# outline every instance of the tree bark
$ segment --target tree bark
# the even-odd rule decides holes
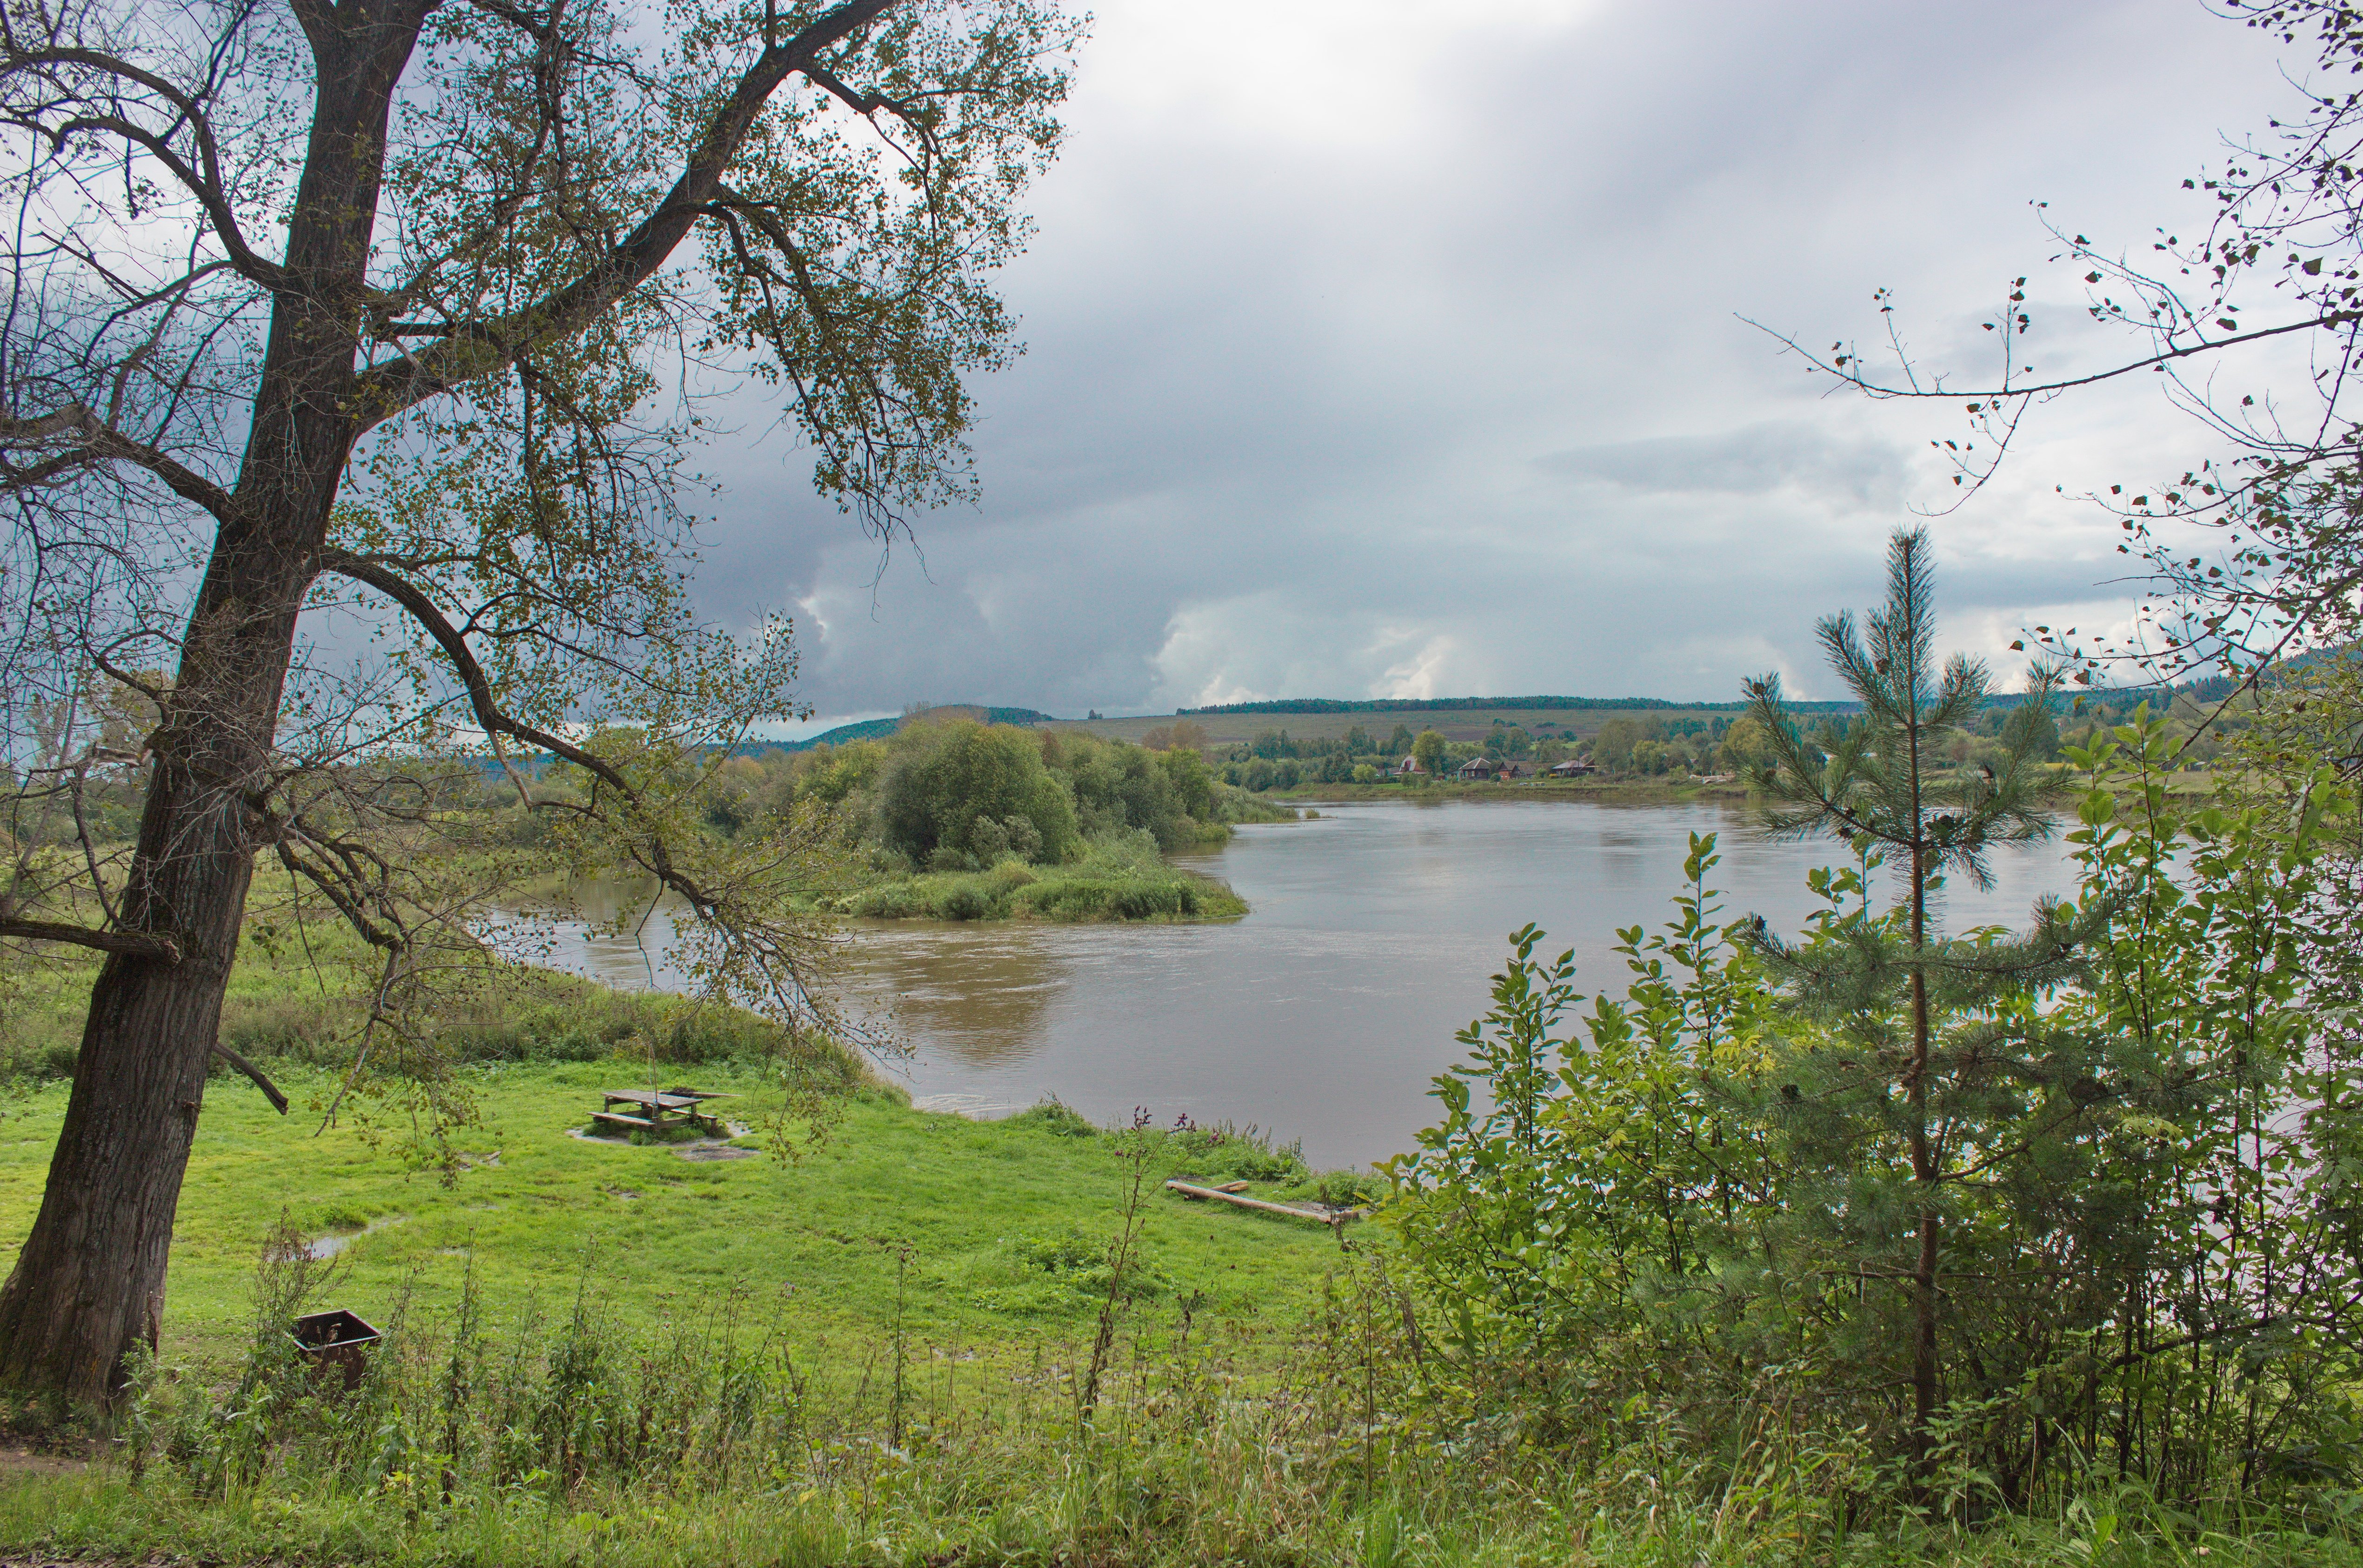
[[[134,1344],[156,1344],[172,1227],[258,845],[262,842],[276,725],[300,608],[325,545],[328,520],[360,424],[354,393],[362,288],[381,182],[391,93],[414,47],[426,7],[409,0],[310,32],[318,82],[305,163],[287,237],[286,272],[294,282],[277,295],[231,517],[224,518],[182,643],[182,662],[161,729],[118,929],[172,941],[179,964],[114,953],[95,980],[72,1088],[38,1218],[0,1297],[0,1384],[94,1405],[113,1399]]]
[[[187,628],[165,718],[150,744],[155,761],[112,950],[96,980],[74,1083],[38,1220],[0,1295],[0,1385],[103,1402],[119,1388],[126,1353],[158,1334],[172,1226],[257,849],[269,839],[275,730],[301,603],[327,558],[328,521],[360,434],[413,403],[510,363],[523,340],[578,332],[658,270],[704,214],[773,90],[815,56],[893,9],[897,0],[845,0],[791,39],[768,44],[712,116],[667,197],[596,266],[538,304],[496,322],[481,323],[365,371],[361,360],[372,237],[383,188],[392,98],[436,0],[290,0],[313,55],[315,92],[304,162],[280,264],[249,258],[242,273],[272,293],[270,332],[251,404],[249,443],[227,499],[191,475],[220,528]]]
[[[1939,1398],[1937,1283],[1939,1257],[1939,1219],[1934,1200],[1937,1174],[1929,1136],[1926,1084],[1930,1049],[1929,1007],[1925,966],[1926,860],[1922,845],[1914,844],[1912,864],[1912,939],[1916,961],[1911,976],[1913,1037],[1910,1152],[1915,1186],[1919,1191],[1918,1246],[1914,1273],[1914,1329],[1913,1378],[1914,1411],[1912,1442],[1915,1471],[1925,1476],[1930,1457],[1930,1430]],[[1916,733],[1914,761],[1914,800],[1915,832],[1921,816]]]

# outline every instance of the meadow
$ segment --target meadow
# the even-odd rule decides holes
[[[1330,1227],[1185,1199],[1161,1187],[1169,1175],[1247,1182],[1254,1197],[1335,1206],[1384,1198],[1370,1178],[1315,1171],[1253,1131],[1095,1127],[1053,1101],[994,1123],[915,1110],[888,1080],[846,1058],[823,1114],[785,1090],[754,1020],[537,974],[505,1015],[482,1020],[443,1082],[448,1137],[394,1082],[323,1115],[343,1078],[298,1007],[303,972],[283,948],[242,964],[241,1034],[294,1103],[286,1118],[227,1071],[210,1083],[177,1220],[162,1344],[104,1438],[0,1464],[0,1553],[50,1560],[488,1564],[861,1563],[1517,1565],[1925,1562],[1960,1568],[2047,1562],[2212,1568],[2363,1562],[2335,1514],[2167,1507],[2133,1485],[2067,1491],[2002,1519],[1898,1506],[1863,1448],[1788,1430],[1768,1407],[1736,1448],[1702,1452],[1681,1388],[1667,1387],[1588,1437],[1498,1426],[1410,1276],[1389,1218]],[[720,1143],[644,1143],[580,1137],[604,1090],[661,1081],[737,1095],[717,1104],[749,1130]],[[30,1222],[67,1089],[24,1079],[0,1119],[0,1245]],[[388,1332],[359,1388],[345,1395],[296,1363],[283,1327],[296,1311],[345,1306]],[[45,991],[61,1025],[76,988],[61,969]]]
[[[209,1093],[176,1235],[164,1343],[103,1443],[15,1458],[0,1485],[0,1553],[45,1561],[438,1564],[1128,1564],[1414,1565],[1907,1563],[1982,1568],[2039,1562],[2188,1568],[2363,1562],[2351,1533],[2330,1516],[2167,1507],[2134,1486],[2088,1488],[1978,1527],[1944,1510],[1888,1507],[1861,1451],[1785,1432],[1770,1410],[1735,1452],[1703,1456],[1686,1445],[1680,1389],[1633,1408],[1614,1434],[1571,1449],[1471,1419],[1470,1389],[1396,1279],[1384,1226],[1327,1227],[1182,1200],[1157,1186],[1166,1173],[1245,1176],[1269,1197],[1350,1197],[1256,1138],[1093,1127],[1054,1104],[995,1124],[918,1112],[876,1083],[856,1090],[817,1142],[803,1125],[794,1158],[682,1159],[682,1148],[572,1138],[601,1088],[634,1077],[631,1059],[468,1068],[480,1115],[451,1182],[406,1156],[399,1106],[319,1125],[333,1073],[293,1067],[299,1113],[283,1121],[234,1080]],[[280,1327],[299,1308],[348,1305],[389,1332],[350,1393],[299,1364]],[[51,1086],[13,1104],[0,1152],[0,1225],[12,1239],[29,1215],[63,1090]],[[695,1075],[760,1121],[766,1076],[722,1066]],[[272,1234],[350,1241],[326,1263],[272,1245]]]
[[[222,1076],[210,1084],[175,1227],[164,1358],[219,1374],[250,1342],[257,1260],[282,1222],[307,1241],[344,1240],[325,1300],[381,1322],[404,1300],[414,1312],[448,1309],[471,1269],[490,1318],[558,1309],[582,1290],[623,1330],[639,1331],[733,1292],[773,1305],[793,1339],[818,1353],[874,1353],[897,1320],[917,1341],[944,1349],[1071,1338],[1098,1307],[1092,1284],[1128,1176],[1100,1131],[1054,1104],[995,1123],[913,1110],[898,1088],[867,1083],[819,1128],[802,1119],[772,1131],[784,1097],[759,1068],[661,1066],[661,1077],[739,1097],[718,1104],[754,1132],[721,1146],[647,1144],[579,1136],[606,1088],[647,1087],[649,1065],[623,1057],[591,1063],[488,1064],[458,1069],[475,1119],[452,1132],[453,1169],[440,1171],[401,1100],[349,1098],[330,1125],[321,1114],[341,1081],[334,1072],[274,1061],[274,1076],[295,1107],[283,1119],[240,1077]],[[1325,1227],[1188,1201],[1159,1191],[1142,1245],[1142,1278],[1159,1293],[1204,1292],[1208,1317],[1254,1316],[1306,1303],[1337,1244]],[[0,1127],[0,1245],[15,1245],[36,1210],[67,1089],[55,1083],[18,1096]],[[1317,1193],[1322,1179],[1259,1139],[1152,1134],[1148,1174],[1252,1179],[1259,1197]]]

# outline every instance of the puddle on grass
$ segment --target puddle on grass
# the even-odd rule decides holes
[[[363,1236],[405,1221],[407,1216],[386,1216],[371,1221],[359,1231],[329,1235],[308,1243],[305,1250],[310,1257],[316,1260],[326,1260],[336,1256]]]

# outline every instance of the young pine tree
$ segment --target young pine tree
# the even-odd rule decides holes
[[[1949,766],[1945,751],[1987,708],[1988,670],[1960,654],[1940,664],[1936,656],[1930,542],[1925,530],[1898,531],[1890,545],[1888,602],[1859,627],[1851,613],[1825,618],[1817,640],[1862,712],[1805,730],[1786,704],[1776,675],[1747,683],[1768,761],[1755,772],[1773,802],[1770,831],[1781,836],[1831,835],[1848,841],[1862,861],[1859,874],[1816,884],[1832,900],[1803,942],[1786,944],[1756,923],[1750,941],[1789,1004],[1770,1069],[1758,1080],[1767,1112],[1784,1125],[1798,1167],[1819,1172],[1825,1189],[1817,1204],[1861,1253],[1902,1253],[1892,1262],[1858,1255],[1864,1275],[1892,1274],[1906,1284],[1914,1461],[1925,1468],[1941,1395],[1939,1337],[1948,1191],[2013,1135],[2006,1126],[2044,1113],[2024,1087],[2052,1076],[2061,1053],[2045,1032],[2036,998],[2069,977],[2082,922],[2057,907],[2038,907],[2033,933],[2014,940],[1991,931],[1944,937],[1932,928],[1930,897],[1949,872],[1990,887],[1989,849],[2048,837],[2060,783],[2043,763],[2057,675],[2038,666],[2000,734],[2001,757],[1984,766]],[[1897,904],[1887,911],[1845,901],[1881,865],[1901,874]]]

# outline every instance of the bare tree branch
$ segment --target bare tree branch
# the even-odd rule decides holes
[[[44,484],[67,472],[96,461],[122,460],[155,475],[176,493],[227,523],[236,520],[240,511],[230,492],[150,445],[135,440],[106,424],[87,408],[75,404],[33,419],[0,419],[0,453],[52,447],[62,439],[77,445],[66,452],[39,463],[19,466],[0,456],[0,481],[16,488]]]
[[[57,65],[76,65],[123,79],[167,101],[195,138],[203,171],[191,168],[172,148],[167,138],[116,115],[79,116],[54,126],[19,118],[17,122],[62,149],[71,137],[85,131],[105,131],[138,145],[158,160],[199,202],[233,267],[251,281],[276,293],[298,288],[299,281],[288,270],[256,252],[242,231],[222,182],[218,150],[204,105],[165,80],[114,55],[88,49],[72,48],[0,54],[0,78]]]
[[[67,923],[0,916],[0,936],[77,944],[114,955],[142,958],[167,965],[178,965],[183,960],[181,949],[172,938],[156,934],[98,930]]]

